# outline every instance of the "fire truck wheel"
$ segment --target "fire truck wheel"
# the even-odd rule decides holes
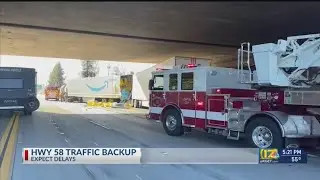
[[[182,125],[182,120],[180,114],[177,110],[173,109],[170,109],[166,111],[164,115],[163,122],[162,120],[163,127],[167,134],[171,136],[180,136],[184,134],[184,129]]]
[[[282,136],[280,128],[279,129],[278,124],[271,119],[267,117],[259,117],[254,119],[247,125],[245,135],[246,133],[246,138],[251,147],[266,148],[283,148],[284,146],[284,139]]]

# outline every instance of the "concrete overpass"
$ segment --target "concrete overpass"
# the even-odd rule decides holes
[[[275,42],[279,38],[284,38],[291,35],[299,35],[319,32],[319,25],[315,23],[316,18],[320,16],[319,2],[207,2],[74,2],[0,2],[1,18],[1,45],[0,54],[65,58],[110,60],[157,63],[175,55],[204,57],[209,58],[214,58],[218,65],[225,65],[235,61],[236,49],[242,41],[248,41],[255,43]]]

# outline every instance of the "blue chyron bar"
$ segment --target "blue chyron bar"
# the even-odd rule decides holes
[[[306,164],[308,155],[307,154],[303,149],[295,148],[287,148],[285,149],[259,149],[259,163],[262,164],[284,163],[299,164]]]

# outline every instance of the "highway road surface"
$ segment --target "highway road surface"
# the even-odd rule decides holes
[[[107,110],[99,109],[91,109],[85,108],[83,104],[45,101],[41,99],[41,108],[31,116],[25,116],[21,115],[11,119],[11,115],[2,115],[0,123],[1,138],[0,147],[4,152],[2,157],[1,172],[1,180],[9,179],[18,180],[41,180],[45,179],[52,180],[64,179],[73,180],[175,180],[179,179],[190,180],[266,180],[303,179],[312,180],[319,179],[320,175],[320,160],[316,157],[309,157],[309,164],[299,165],[278,164],[274,165],[26,165],[22,164],[22,148],[27,147],[119,147],[163,148],[172,147],[178,148],[189,147],[217,148],[230,147],[240,148],[244,146],[243,142],[239,141],[227,141],[221,138],[209,136],[203,133],[194,131],[181,137],[171,137],[166,135],[160,123],[149,121],[143,118],[143,110],[132,111],[128,110],[112,109]],[[9,137],[6,147],[2,146],[4,137]],[[9,126],[12,127],[11,136],[6,136],[9,131]]]

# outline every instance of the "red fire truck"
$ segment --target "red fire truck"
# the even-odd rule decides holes
[[[279,40],[277,44],[271,43],[251,46],[250,43],[243,43],[238,51],[238,69],[211,67],[197,67],[193,65],[175,67],[171,69],[157,71],[152,73],[152,78],[149,82],[150,98],[149,119],[161,120],[166,133],[171,136],[179,136],[194,128],[199,128],[211,133],[223,135],[229,139],[238,140],[243,137],[254,147],[265,148],[280,148],[292,145],[298,145],[297,140],[304,138],[318,140],[320,136],[320,95],[319,88],[320,80],[317,76],[320,72],[320,35],[312,35],[288,37],[287,40]]]

